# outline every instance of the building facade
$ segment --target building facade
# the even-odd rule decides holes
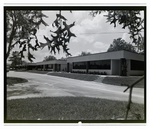
[[[126,76],[143,75],[144,73],[145,64],[144,61],[144,55],[139,54],[130,52],[128,51],[121,50],[121,51],[106,52],[102,53],[92,54],[84,56],[80,56],[72,57],[67,58],[67,60],[54,60],[42,62],[32,63],[27,64],[24,66],[21,67],[28,69],[29,70],[38,70],[57,71],[62,71],[78,73],[93,74],[100,74],[115,75]]]
[[[41,70],[54,71],[66,71],[67,61],[65,60],[51,60],[51,61],[37,62],[36,65],[35,69],[37,70]]]
[[[122,50],[121,51],[117,51],[100,53],[83,56],[71,57],[70,56],[67,60],[67,71],[70,72],[76,72],[91,73],[95,73],[113,75],[119,75],[123,76],[136,75],[143,75],[144,73],[144,55],[142,55],[126,51]]]
[[[50,60],[52,61],[47,61],[34,63],[30,63],[23,65],[17,67],[21,69],[32,70],[38,70],[53,71],[66,71],[67,67],[66,69],[67,65],[67,61],[65,60]]]

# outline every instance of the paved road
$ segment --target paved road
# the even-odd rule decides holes
[[[27,98],[28,97],[58,97],[65,96],[80,97],[78,96],[100,98],[115,100],[127,101],[129,93],[128,92],[124,93],[123,92],[126,87],[116,86],[101,83],[88,81],[84,81],[66,78],[59,77],[47,75],[45,74],[39,74],[24,72],[17,72],[11,71],[9,72],[8,72],[7,76],[16,77],[26,78],[29,82],[22,84],[17,84],[13,86],[7,86],[7,99]],[[132,101],[136,103],[140,103],[143,104],[144,102],[144,89],[142,88],[134,88],[133,91],[133,96]]]

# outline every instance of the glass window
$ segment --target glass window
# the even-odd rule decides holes
[[[131,70],[144,70],[144,61],[131,60],[131,68],[130,66]]]
[[[90,61],[89,64],[89,69],[110,69],[111,67],[111,60],[102,60],[100,61]],[[86,69],[86,62],[74,62],[73,65],[73,69]]]
[[[89,69],[110,69],[111,64],[110,66],[111,62],[111,60],[102,60],[100,61],[90,61],[89,65]]]
[[[86,62],[74,62],[73,65],[73,69],[86,69]]]

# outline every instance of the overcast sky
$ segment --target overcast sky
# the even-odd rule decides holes
[[[75,26],[72,27],[71,30],[77,37],[72,37],[68,46],[70,48],[69,52],[74,56],[75,56],[79,55],[82,51],[89,52],[93,53],[106,52],[113,40],[118,38],[122,38],[128,42],[130,42],[130,39],[128,33],[128,29],[124,29],[119,25],[115,28],[114,29],[114,25],[106,22],[106,17],[103,17],[104,13],[100,14],[102,15],[97,15],[94,17],[91,16],[89,11],[72,11],[72,13],[69,12],[71,11],[62,11],[62,15],[66,17],[67,19],[67,24],[72,24],[75,20]],[[58,11],[49,11],[47,10],[42,12],[48,16],[48,18],[44,18],[44,20],[50,25],[46,27],[42,25],[41,25],[39,30],[38,30],[37,34],[39,41],[44,43],[46,42],[43,37],[44,34],[47,37],[51,36],[50,35],[50,29],[53,29],[51,25],[56,18],[56,14],[60,12]],[[62,49],[61,49],[60,53],[55,55],[50,53],[47,47],[44,48],[44,49],[33,52],[34,58],[35,56],[34,62],[38,62],[43,60],[45,56],[54,55],[58,60],[62,57],[66,57],[65,54]]]

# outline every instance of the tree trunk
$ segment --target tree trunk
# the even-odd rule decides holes
[[[144,79],[144,74],[143,76],[134,82],[123,91],[125,92],[130,88],[129,96],[129,100],[128,101],[126,113],[125,118],[126,121],[128,116],[128,115],[132,101],[132,92],[134,85],[135,85],[143,79]]]
[[[12,30],[9,40],[8,45],[9,43],[8,48],[8,49],[6,53],[6,60],[7,60],[10,54],[12,44],[13,38],[15,34],[15,30],[16,31],[14,27],[14,23],[13,22]],[[7,38],[7,40],[8,40],[8,39]]]

